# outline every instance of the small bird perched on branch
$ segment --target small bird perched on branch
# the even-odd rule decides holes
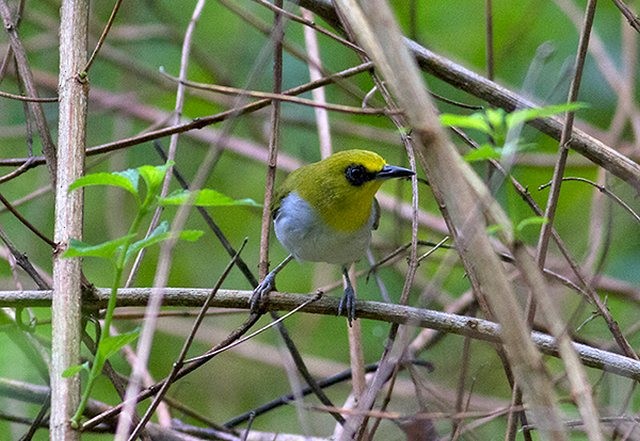
[[[348,150],[333,154],[325,159],[299,168],[291,173],[276,191],[271,208],[274,222],[276,237],[290,254],[283,262],[270,272],[254,291],[251,302],[252,310],[256,310],[261,298],[275,288],[275,276],[292,258],[301,261],[325,262],[341,266],[346,288],[339,304],[338,315],[345,310],[349,323],[355,318],[355,293],[348,274],[348,267],[364,255],[370,244],[372,230],[377,229],[380,213],[375,194],[386,179],[410,177],[415,174],[412,170],[387,164],[379,154],[365,150]]]

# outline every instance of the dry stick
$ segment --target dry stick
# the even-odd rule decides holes
[[[450,60],[427,49],[414,41],[404,38],[404,42],[415,58],[421,68],[440,79],[459,89],[467,92],[493,105],[509,111],[531,107],[538,107],[535,103],[493,82]],[[630,159],[624,156],[595,138],[580,130],[574,128],[573,135],[568,144],[569,147],[626,182],[640,192],[640,166]],[[340,23],[331,0],[300,0],[299,4],[319,15],[334,26],[340,28]],[[563,123],[559,118],[551,117],[532,121],[528,123],[555,139],[559,139],[563,128]]]
[[[79,432],[71,428],[69,421],[79,403],[80,387],[79,375],[67,378],[61,377],[64,370],[79,363],[81,332],[81,263],[79,258],[62,259],[60,254],[66,249],[71,238],[82,239],[82,191],[68,192],[69,185],[83,174],[86,130],[88,84],[80,81],[78,76],[86,60],[87,52],[87,34],[89,6],[87,0],[63,0],[61,5],[59,103],[59,150],[55,188],[55,215],[54,240],[58,245],[53,261],[52,339],[51,398],[53,404],[50,420],[50,439],[79,440]],[[52,153],[45,150],[49,161],[53,158]]]
[[[560,192],[560,187],[569,151],[567,143],[571,137],[575,112],[566,112],[564,125],[560,139],[560,150],[544,215],[547,222],[542,225],[538,242],[536,261],[540,269],[544,268],[556,210]],[[574,73],[569,90],[568,103],[572,103],[577,100],[592,27],[595,13],[596,0],[589,0],[586,7],[586,11],[578,45]],[[581,369],[572,365],[572,354],[571,350],[566,350],[563,357],[573,391],[579,396],[578,407],[583,418],[597,412],[591,396],[591,389]],[[529,286],[530,290],[527,302],[527,322],[532,326],[536,312],[536,302],[545,301],[546,322],[553,326],[559,325],[557,317],[550,319],[554,312],[544,292],[532,282]],[[595,428],[591,426],[588,434],[591,439],[603,439],[599,428],[596,424]],[[564,332],[556,328],[552,329],[554,335],[560,339],[562,345],[568,338]],[[516,390],[513,395],[515,400],[512,407],[518,406],[522,397]],[[522,269],[521,273],[527,281],[531,278]],[[581,392],[586,390],[589,395],[587,399]],[[507,429],[508,434],[515,431]],[[509,422],[513,424],[514,420],[510,418]],[[599,297],[595,295],[594,300]]]
[[[180,62],[178,83],[174,108],[171,119],[171,124],[177,124],[180,122],[186,96],[185,87],[182,81],[186,80],[191,50],[193,35],[195,30],[195,26],[204,6],[204,2],[199,2],[195,8],[187,28],[183,41]],[[127,287],[132,285],[147,251],[144,247],[138,252],[134,261],[125,285]],[[174,162],[176,157],[179,138],[179,134],[175,133],[170,137],[169,150],[166,160]],[[145,236],[148,236],[158,225],[160,221],[160,217],[164,211],[164,207],[158,206],[154,211],[153,216],[150,222]],[[168,193],[171,180],[171,173],[167,173],[164,178],[162,185],[160,197],[165,197]]]
[[[604,194],[613,200],[632,216],[637,222],[640,222],[640,215],[633,210],[630,206],[614,193],[609,190],[605,185],[601,185],[595,182],[585,178],[579,177],[563,177],[562,180],[565,181],[574,181],[586,183],[596,188],[600,192]],[[551,185],[551,183],[547,183],[539,186],[539,189],[543,189]]]
[[[214,115],[197,118],[188,122],[148,132],[132,137],[104,144],[87,149],[87,156],[101,154],[126,148],[174,134],[202,128],[234,117],[244,115],[256,111],[270,105],[271,99],[263,99],[251,103],[230,109]],[[318,81],[313,81],[287,90],[282,93],[289,95],[298,95],[318,87],[332,83],[338,79],[346,78],[372,69],[372,63],[365,63],[325,77]],[[35,166],[45,163],[44,157],[39,156],[28,158],[0,159],[0,166],[19,166],[31,160]]]
[[[19,36],[11,15],[11,11],[7,4],[6,0],[0,0],[0,11],[5,29],[8,35],[13,53],[15,57],[21,82],[24,86],[27,96],[37,98],[38,94],[32,72],[31,71],[24,46]],[[56,149],[52,139],[49,127],[41,103],[37,102],[29,102],[28,105],[33,117],[41,139],[43,151],[52,181],[55,182],[56,176]]]
[[[399,328],[396,324],[389,329],[389,335],[373,380],[367,393],[373,395],[377,394],[380,388],[390,379],[393,385],[399,369],[399,363],[403,358],[398,355],[399,347],[404,345],[402,353],[406,347],[405,336],[405,330],[400,329],[401,343],[396,345]],[[409,269],[406,274],[399,304],[406,304],[418,265],[417,250],[417,234],[418,230],[417,213],[418,204],[417,185],[417,178],[412,178],[412,237],[410,247]],[[393,111],[388,114],[401,134],[401,138],[408,155],[412,170],[416,170],[415,158],[413,153],[414,147],[411,137],[404,133],[403,128],[407,126],[406,121],[401,114]],[[377,74],[373,76],[377,91],[379,90],[388,106],[395,110],[396,106],[383,81]],[[350,27],[348,19],[340,14],[340,9],[338,9],[341,21],[351,39],[355,40],[354,32]],[[364,418],[359,429],[359,437],[364,436],[368,419]],[[374,423],[367,437],[373,437],[380,422],[379,418]],[[387,390],[387,398],[382,406],[388,405],[389,397],[392,392],[392,386]],[[354,332],[350,331],[350,350],[354,352],[351,344]],[[365,55],[359,55],[363,61],[369,61]],[[362,395],[362,391],[356,393],[359,399]],[[359,373],[355,372],[354,378]],[[360,375],[364,375],[363,370]],[[344,432],[340,435],[344,436]]]
[[[122,3],[122,0],[117,0],[113,7],[111,14],[104,29],[100,36],[96,45],[84,68],[82,73],[86,75],[87,74],[97,55],[105,41],[108,34],[115,20],[115,17]]]
[[[405,304],[408,297],[409,289],[417,268],[417,224],[414,220],[417,213],[417,184],[415,180],[413,182],[413,211],[412,218],[414,221],[412,224],[412,259],[410,259],[410,265],[406,276],[400,303]],[[386,347],[380,362],[380,368],[376,374],[377,378],[386,378],[386,373],[389,369],[389,362],[396,363],[388,377],[393,381],[398,372],[398,363],[402,358],[397,358],[393,361],[392,351],[398,331],[404,336],[406,331],[403,329],[398,330],[397,326],[392,326]],[[415,169],[415,160],[412,153],[414,147],[412,143],[411,138],[404,136],[402,138],[410,158],[412,164],[412,168]],[[393,101],[383,83],[374,76],[378,88],[389,104]],[[401,116],[392,116],[391,118],[399,129],[408,125]],[[373,387],[382,387],[383,382],[374,382],[368,392],[372,397],[377,393]],[[372,434],[377,430],[380,420],[376,420],[371,430]],[[365,429],[367,421],[367,416],[362,421],[361,428],[361,432]],[[402,337],[398,345],[402,345],[406,348],[407,344]],[[503,363],[506,363],[506,358],[503,353],[499,350]],[[384,402],[383,407],[388,401],[388,395]],[[388,394],[392,392],[389,387]]]
[[[13,94],[8,92],[0,91],[0,97],[14,100],[26,102],[47,103],[53,103],[58,101],[58,97],[46,97],[42,98],[38,97],[32,97],[21,95]]]
[[[215,284],[202,306],[185,341],[178,357],[173,364],[172,370],[135,428],[131,433],[130,440],[134,440],[148,421],[170,387],[173,383],[178,372],[184,366],[184,362],[198,330],[205,316],[210,303],[234,266],[239,256],[247,242],[246,238],[235,255],[230,260]]]
[[[456,402],[455,406],[456,412],[460,413],[463,412],[463,402],[465,389],[465,385],[469,369],[471,355],[470,350],[472,339],[468,337],[464,338],[462,353],[462,363],[458,377],[458,386],[456,392]],[[453,432],[452,441],[457,441],[458,437],[459,439],[462,420],[454,419],[453,418],[452,423],[451,434]],[[477,309],[473,306],[469,312],[470,316],[474,316]]]
[[[412,205],[410,250],[408,260],[408,267],[399,301],[400,304],[405,305],[408,303],[411,288],[416,275],[420,260],[418,256],[418,231],[419,225],[417,216],[419,207],[418,188],[418,179],[415,175],[411,180],[412,188]],[[417,170],[415,155],[415,146],[410,136],[405,135],[401,129],[404,127],[405,119],[399,116],[391,116],[391,119],[402,134],[401,139],[406,150],[411,170]],[[403,359],[404,355],[395,364],[390,378],[391,384],[387,391],[387,395],[381,409],[384,410],[390,401],[393,388],[400,367],[400,363]],[[386,101],[396,107],[389,92],[380,78],[375,78],[379,88]],[[389,334],[388,348],[393,343],[398,331],[393,325]],[[408,334],[399,343],[402,347],[403,355],[408,347]],[[371,429],[371,437],[374,434],[382,419],[377,419]],[[381,365],[385,363],[385,354],[392,353],[385,351],[380,362]],[[402,331],[399,335],[403,335],[405,331]],[[366,417],[363,426],[366,426]]]
[[[385,78],[390,89],[407,115],[418,141],[417,155],[422,166],[428,173],[432,187],[459,246],[460,253],[474,288],[481,299],[485,298],[490,303],[491,309],[504,327],[503,338],[518,382],[526,388],[528,397],[536,415],[548,423],[541,431],[547,438],[566,439],[566,432],[561,422],[560,410],[552,387],[546,379],[544,364],[526,332],[526,326],[519,318],[520,312],[511,286],[485,234],[485,222],[478,209],[477,195],[481,196],[483,208],[492,220],[502,221],[504,214],[486,194],[486,188],[462,161],[446,138],[417,70],[407,50],[388,5],[382,1],[371,1],[364,5],[369,22],[364,13],[353,1],[341,0],[337,3],[349,11],[349,17],[354,23],[351,27],[359,36],[359,41],[376,63],[377,68]],[[375,396],[368,396],[363,402],[363,409],[373,403]],[[362,418],[354,417],[354,427],[358,427]],[[343,438],[348,439],[351,434],[346,429]],[[510,231],[508,222],[503,225]],[[376,37],[384,34],[385,38]]]
[[[260,20],[257,16],[251,15],[246,8],[239,7],[236,2],[228,0],[217,0],[221,3],[228,9],[240,18],[248,23],[266,36],[272,35],[272,28],[271,24]],[[287,50],[291,55],[305,63],[311,63],[312,61],[306,56],[306,52],[298,47],[294,46],[289,42],[285,40],[283,43],[283,48]],[[350,83],[345,83],[337,82],[337,85],[343,89],[348,94],[359,100],[362,95],[360,89],[351,85]],[[329,73],[320,67],[322,66],[318,66],[321,70],[325,77]]]
[[[546,257],[549,239],[557,205],[568,153],[568,142],[572,137],[574,116],[574,112],[567,112],[566,121],[560,140],[560,150],[553,176],[550,193],[544,217],[549,221],[542,226],[538,244],[537,262],[539,266],[543,268]],[[569,94],[568,102],[576,102],[587,51],[590,32],[592,27],[595,10],[596,0],[590,0],[587,5],[585,17],[580,39],[578,53],[576,57],[576,67]],[[624,336],[607,307],[593,290],[588,288],[593,300],[606,321],[608,326],[612,333],[615,340],[628,357],[639,358]],[[535,308],[531,308],[531,317],[535,312]]]
[[[56,243],[50,239],[43,233],[41,232],[29,221],[19,212],[14,208],[10,201],[8,201],[0,192],[0,201],[18,220],[20,222],[38,237],[51,247],[54,250],[56,246]]]
[[[81,429],[84,431],[92,428],[106,419],[114,418],[122,412],[125,405],[131,403],[135,404],[155,394],[162,386],[166,380],[161,381],[147,388],[128,401],[123,402],[105,411],[84,423]],[[227,338],[217,345],[216,348],[223,348],[227,346],[238,339],[250,329],[259,319],[259,315],[250,315],[243,324],[226,337]],[[174,381],[181,379],[207,362],[211,358],[203,358],[182,368],[174,377]]]
[[[132,397],[136,396],[141,388],[142,376],[149,358],[157,319],[157,315],[161,305],[162,297],[159,288],[166,286],[170,271],[171,254],[178,239],[172,238],[162,244],[157,268],[154,280],[154,286],[157,292],[151,299],[146,310],[146,316],[137,347],[137,358],[132,370],[132,373],[125,398],[125,402]],[[201,14],[205,4],[206,0],[199,0],[195,6],[185,34],[182,50],[180,65],[180,77],[185,78],[188,64],[191,44],[195,26]],[[115,439],[121,441],[128,439],[132,439],[129,435],[132,420],[126,415],[133,415],[135,410],[135,404],[132,400],[124,409],[125,418],[119,418]],[[171,227],[171,231],[180,231],[185,223],[188,212],[188,206],[181,206],[178,211]],[[178,122],[184,102],[184,87],[179,86],[176,95],[175,114]],[[172,137],[168,156],[170,161],[175,158],[178,140],[177,135]],[[166,195],[168,191],[171,174],[167,173],[163,182],[161,194]],[[150,229],[155,228],[154,224],[158,223],[162,208],[158,207],[151,222]],[[142,250],[136,257],[134,265],[140,262],[143,255]],[[206,161],[202,165],[200,172],[209,165]],[[200,187],[202,181],[197,181],[196,188]]]
[[[492,0],[485,0],[485,26],[486,30],[485,37],[485,53],[487,73],[487,78],[492,81],[494,77],[494,49],[493,26],[493,9]]]
[[[310,80],[315,81],[322,78],[321,68],[322,62],[317,36],[311,27],[304,26],[304,35],[305,43],[310,62],[308,64]],[[321,108],[316,108],[314,111],[320,147],[321,158],[326,158],[331,154],[332,150],[331,136],[328,112]],[[313,101],[318,103],[325,104],[326,99],[324,86],[312,90]],[[314,18],[313,14],[302,7],[301,12],[302,16],[307,22],[312,23]],[[269,4],[271,3],[263,2]]]
[[[277,167],[277,158],[279,146],[280,114],[281,106],[279,100],[271,100],[269,152],[267,166],[267,172],[265,180],[265,192],[261,226],[259,267],[259,279],[263,280],[266,276],[269,270],[269,236],[272,216],[271,207],[274,195],[275,178]],[[273,65],[273,94],[280,94],[282,89],[282,66],[283,60],[282,45],[282,41],[284,37],[284,22],[282,16],[278,10],[274,14],[273,32],[270,39],[273,43],[274,60]],[[277,6],[281,7],[282,2],[278,1]]]
[[[338,104],[331,104],[315,99],[307,99],[285,95],[281,93],[256,91],[227,86],[194,82],[195,81],[181,80],[165,73],[162,74],[167,78],[196,90],[208,91],[227,95],[249,97],[263,99],[268,99],[273,102],[278,101],[282,101],[312,107],[318,110],[328,110],[342,113],[368,115],[382,115],[390,113],[388,110],[375,108],[364,108]],[[317,88],[312,91],[313,93],[321,88]],[[321,77],[311,78],[314,80]]]
[[[640,32],[640,21],[639,17],[635,14],[631,10],[622,0],[613,0],[613,2],[618,8],[622,14],[626,19],[630,26],[638,32]]]
[[[572,135],[575,112],[570,111],[565,113],[565,121],[559,143],[559,154],[553,176],[550,193],[548,199],[544,217],[548,220],[542,227],[538,243],[536,259],[539,267],[543,268],[546,260],[549,240],[559,197],[563,174],[566,166],[566,162],[569,150],[567,144]],[[572,103],[577,100],[587,52],[590,33],[592,28],[597,0],[589,0],[587,5],[575,62],[574,76],[572,80],[568,97],[567,102]],[[530,317],[535,316],[535,308],[533,308]]]
[[[592,441],[604,441],[604,437],[599,424],[600,417],[592,394],[592,390],[585,371],[573,347],[565,325],[553,302],[541,273],[535,270],[535,264],[523,245],[516,245],[514,252],[515,262],[531,292],[531,296],[539,306],[541,314],[551,333],[557,341],[560,356],[564,363],[571,390],[571,396],[576,400],[578,409],[586,427],[588,439]]]
[[[274,192],[275,175],[277,167],[277,156],[279,145],[280,102],[275,99],[272,103],[271,126],[271,135],[269,143],[269,154],[265,193],[265,197],[261,229],[259,272],[260,280],[264,279],[268,271],[268,257],[269,235],[272,216],[271,209],[271,203]],[[313,389],[319,400],[325,405],[332,406],[332,403],[309,372],[302,357],[277,313],[273,310],[270,315],[292,358],[296,367],[309,386]],[[274,17],[274,28],[271,38],[274,43],[274,93],[281,94],[282,72],[282,47],[284,35],[284,20],[277,10]],[[345,421],[339,413],[332,413],[333,418],[341,424]],[[282,3],[277,1],[276,6],[281,7]]]
[[[314,30],[335,40],[344,46],[362,54],[363,52],[361,48],[349,41],[331,32],[316,24],[310,12],[304,9],[301,12],[302,18],[278,6],[272,4],[265,0],[252,0],[255,2],[260,4],[265,7],[281,14],[293,21],[303,24],[305,27],[305,36],[309,30]],[[310,58],[312,66],[314,60],[320,62],[319,58],[314,59],[311,55]],[[309,35],[315,35],[312,31]],[[314,66],[321,66],[319,63]],[[307,40],[307,45],[310,45]]]

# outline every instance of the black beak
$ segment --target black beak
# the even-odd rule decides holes
[[[385,165],[382,170],[375,175],[375,179],[385,179],[396,178],[409,177],[415,175],[415,172],[409,169],[397,166],[389,165]]]

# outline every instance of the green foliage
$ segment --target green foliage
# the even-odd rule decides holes
[[[516,232],[520,237],[524,229],[530,227],[537,226],[541,226],[548,223],[548,219],[544,217],[540,216],[533,216],[524,219],[519,222],[516,227]]]
[[[109,336],[102,339],[96,355],[96,363],[100,363],[103,365],[107,360],[120,351],[120,349],[133,342],[138,338],[140,331],[138,327],[135,330],[114,336]]]
[[[118,238],[95,245],[91,245],[79,240],[73,239],[70,242],[69,247],[63,256],[68,258],[73,257],[97,257],[112,261],[118,252],[122,250],[123,246],[131,241],[135,236],[135,234],[129,234]]]
[[[87,362],[80,364],[71,366],[66,369],[65,370],[62,375],[65,378],[69,378],[80,373],[84,371],[88,373],[90,372],[90,366],[89,362]]]
[[[588,106],[578,102],[553,105],[537,108],[526,108],[507,113],[502,109],[488,109],[483,112],[474,113],[470,115],[442,114],[439,119],[445,127],[454,127],[477,130],[487,135],[491,140],[492,144],[483,144],[477,149],[465,155],[465,159],[471,162],[502,158],[505,153],[513,153],[517,151],[521,151],[528,146],[519,143],[517,139],[510,139],[520,128],[524,123],[535,119],[548,117],[565,112],[573,112]]]
[[[169,231],[169,224],[167,221],[163,221],[146,237],[131,244],[127,250],[125,257],[125,263],[129,261],[136,254],[143,249],[153,245],[158,244],[173,237],[183,240],[192,242],[197,240],[202,236],[203,232],[198,230],[185,230],[180,232],[176,235]]]
[[[68,248],[62,256],[66,258],[81,257],[96,257],[111,262],[115,269],[110,296],[104,319],[104,326],[97,343],[97,351],[90,369],[87,363],[69,367],[63,374],[68,377],[78,374],[83,371],[88,371],[87,385],[83,393],[80,404],[72,420],[72,425],[77,428],[95,382],[101,373],[105,363],[125,346],[135,341],[139,334],[139,329],[115,336],[110,336],[110,328],[116,306],[117,294],[125,265],[139,252],[144,249],[171,239],[179,239],[189,241],[196,241],[204,232],[197,230],[171,231],[168,220],[161,222],[148,236],[135,241],[140,232],[142,221],[146,214],[154,209],[162,206],[192,204],[198,206],[233,206],[240,205],[259,206],[250,199],[235,200],[214,190],[206,189],[194,192],[182,190],[164,198],[158,197],[171,163],[159,166],[146,165],[120,172],[89,174],[78,179],[70,185],[69,191],[91,186],[110,186],[123,189],[134,196],[137,206],[137,212],[127,234],[121,237],[93,245],[77,240],[71,240]],[[141,177],[147,191],[142,194],[139,184]]]
[[[234,199],[212,189],[204,189],[196,191],[180,190],[175,191],[163,198],[157,199],[160,206],[165,206],[191,204],[204,207],[237,206],[247,206],[258,207],[262,206],[251,199]]]

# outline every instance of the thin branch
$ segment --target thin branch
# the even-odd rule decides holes
[[[142,385],[143,374],[147,367],[156,326],[157,317],[162,301],[161,288],[165,286],[169,277],[171,256],[176,240],[167,240],[162,244],[154,281],[156,295],[152,296],[146,310],[146,317],[137,346],[136,361],[133,367],[124,401],[125,405],[124,415],[133,415],[135,410],[135,403],[131,398],[137,395]],[[195,6],[188,26],[186,31],[182,49],[180,67],[180,78],[185,78],[193,35],[197,23],[206,2],[205,0],[199,0]],[[122,441],[129,438],[132,420],[128,418],[119,418],[116,434],[116,440]],[[181,206],[171,226],[171,231],[180,231],[184,224],[187,213],[186,206]],[[184,87],[179,85],[176,93],[175,118],[178,122],[184,103]],[[175,134],[171,139],[168,157],[171,161],[175,158],[179,134]],[[158,224],[162,207],[157,207],[150,225],[149,231]],[[171,174],[167,173],[162,185],[161,196],[167,195]],[[140,262],[144,254],[144,249],[137,256],[134,265]],[[135,267],[130,273],[135,273]]]
[[[626,19],[630,26],[638,32],[640,32],[640,18],[621,0],[613,0],[613,2],[620,11]]]
[[[630,205],[625,202],[619,197],[609,190],[606,186],[598,184],[595,182],[585,178],[579,177],[563,177],[562,180],[566,182],[567,181],[574,181],[586,183],[594,187],[599,191],[609,197],[613,200],[626,211],[638,222],[640,222],[640,215],[633,210]],[[539,186],[539,191],[551,185],[551,183],[547,183]]]
[[[16,62],[19,76],[28,97],[38,98],[38,94],[33,76],[22,40],[19,35],[6,0],[0,0],[0,11],[5,29],[8,34],[11,46]],[[45,157],[52,181],[55,182],[56,176],[56,149],[51,136],[50,129],[40,102],[32,102],[28,102],[28,107],[35,121],[41,140]]]
[[[542,227],[538,243],[536,260],[541,268],[543,267],[546,259],[549,240],[551,233],[551,229],[553,225],[563,176],[569,151],[568,143],[572,136],[575,112],[571,111],[566,113],[562,132],[559,143],[559,150],[558,159],[555,167],[551,186],[551,190],[548,198],[544,216],[548,220]],[[571,83],[569,94],[567,101],[569,103],[574,103],[577,99],[585,63],[588,48],[590,33],[591,33],[597,0],[589,0],[587,5],[575,62],[574,76]]]
[[[112,26],[118,11],[122,3],[122,0],[116,0],[110,16],[104,29],[98,40],[97,44],[82,71],[81,75],[87,75],[89,70],[95,59],[99,51],[104,43],[109,32]]]
[[[343,113],[369,115],[387,115],[391,113],[386,109],[370,108],[365,108],[322,102],[310,99],[301,98],[284,94],[243,89],[221,85],[200,83],[187,80],[180,80],[170,75],[163,73],[165,77],[188,87],[195,89],[219,93],[227,95],[265,99],[273,101],[282,101],[311,107],[319,109],[324,109]],[[321,89],[317,88],[313,91]]]
[[[192,344],[196,334],[204,318],[212,300],[218,291],[236,262],[246,243],[246,239],[222,272],[218,280],[203,304],[193,324],[190,332],[184,342],[178,358],[174,361],[172,369],[167,379],[163,384],[150,405],[146,410],[143,416],[129,436],[130,441],[135,440],[138,435],[148,421],[149,421],[155,410],[160,403],[172,384],[175,377],[184,364],[188,352]]]

